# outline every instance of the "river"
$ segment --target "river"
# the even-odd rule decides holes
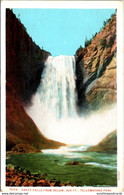
[[[86,149],[90,146],[85,145],[82,145],[78,146],[63,146],[58,149],[46,149],[42,150],[42,153],[26,154],[11,155],[7,160],[7,164],[11,164],[20,166],[24,169],[28,170],[33,174],[38,173],[42,174],[43,173],[46,175],[45,178],[52,179],[54,178],[63,182],[70,182],[74,184],[76,186],[116,186],[117,184],[117,156],[116,154],[112,154],[93,152],[87,152]],[[65,165],[70,162],[74,162],[75,161],[79,163],[79,165]]]

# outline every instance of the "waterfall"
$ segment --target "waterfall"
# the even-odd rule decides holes
[[[32,105],[24,108],[35,123],[43,135],[50,139],[61,142],[69,144],[79,144],[92,145],[96,144],[101,141],[104,137],[115,129],[116,129],[116,106],[110,110],[93,112],[88,116],[77,117],[76,106],[76,102],[77,100],[75,86],[75,60],[74,56],[59,56],[55,57],[49,56],[46,61],[44,70],[41,77],[41,82],[36,92],[32,98]]]
[[[39,93],[41,103],[46,111],[51,113],[51,114],[57,118],[76,117],[76,101],[75,82],[75,57],[73,56],[61,56],[63,55],[55,57],[49,56],[45,64],[45,68],[42,75],[41,83],[38,90],[38,95]]]

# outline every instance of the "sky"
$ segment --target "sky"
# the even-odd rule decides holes
[[[16,16],[16,17],[20,19],[21,23],[23,23],[29,35],[36,44],[42,49],[42,48],[47,51],[51,53],[52,56],[67,55],[71,55],[71,56],[75,54],[77,49],[81,46],[84,47],[84,45],[86,38],[89,39],[97,32],[103,27],[103,21],[110,18],[111,14],[115,13],[115,9],[34,9],[30,8],[26,9],[27,8],[18,9],[16,8],[12,10]]]

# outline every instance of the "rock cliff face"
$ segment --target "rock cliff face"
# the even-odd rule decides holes
[[[15,145],[21,143],[29,144],[34,147],[39,148],[56,148],[63,144],[61,144],[58,142],[54,142],[43,137],[38,129],[34,123],[31,119],[25,112],[23,106],[30,103],[31,97],[36,91],[41,79],[41,74],[43,70],[44,66],[44,62],[46,58],[51,54],[45,51],[40,49],[32,40],[27,33],[23,25],[18,21],[14,15],[11,10],[7,9],[6,14],[6,149],[9,150]]]
[[[35,93],[40,82],[42,72],[44,68],[44,63],[47,58],[50,54],[50,53],[40,49],[32,40],[27,33],[25,28],[15,16],[12,12],[11,10],[7,9],[6,12],[6,64],[6,74],[7,84],[10,83],[15,90],[22,102],[27,103],[30,101],[32,94],[34,94]]]
[[[114,131],[107,136],[98,144],[92,147],[90,147],[86,150],[89,151],[101,152],[112,153],[117,153],[117,132],[116,130]]]
[[[91,110],[95,110],[115,103],[116,101],[116,14],[115,14],[101,32],[97,34],[96,35],[88,46],[84,48],[80,47],[77,51],[75,55],[76,59],[76,75],[77,77],[76,84],[78,96],[78,104],[80,108],[85,110],[87,109]]]

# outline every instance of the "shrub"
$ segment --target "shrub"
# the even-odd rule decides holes
[[[89,44],[90,46],[91,41],[95,38],[93,37],[96,37],[97,33],[96,31],[96,33],[92,35],[92,38],[88,40],[86,36],[85,42],[85,46],[86,48]]]
[[[90,46],[91,40],[90,38],[89,41],[86,37],[85,43],[85,47],[87,47],[89,44]]]

